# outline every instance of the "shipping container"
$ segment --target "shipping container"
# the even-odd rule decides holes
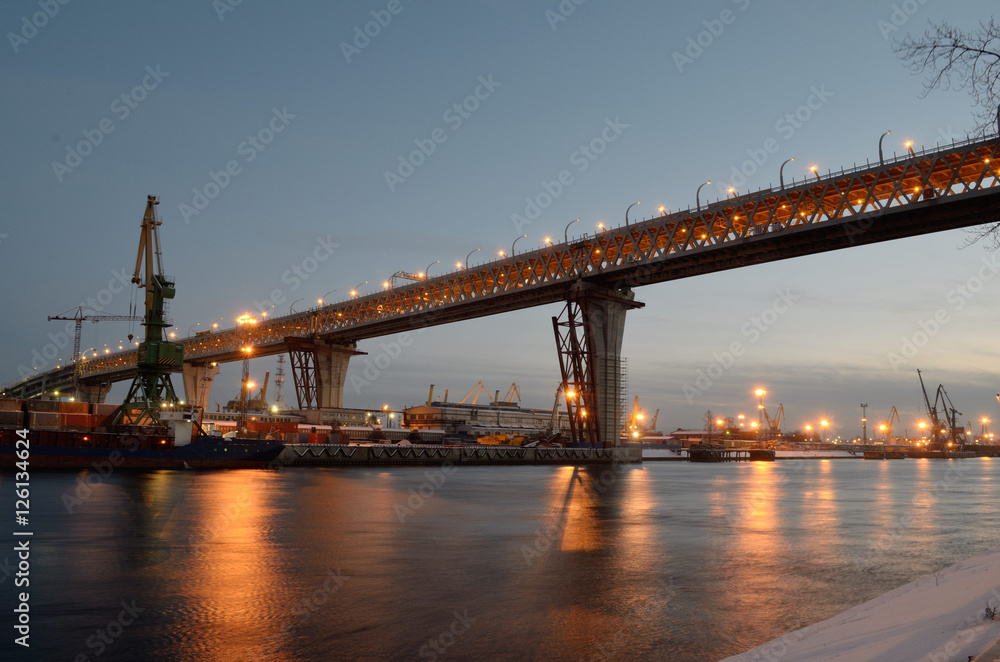
[[[16,427],[18,428],[23,427],[24,416],[22,411],[0,411],[0,427]]]
[[[45,400],[36,400],[32,399],[27,401],[28,403],[28,408],[30,412],[51,412],[55,413],[59,412],[59,401]]]
[[[0,398],[0,411],[22,411],[22,401],[16,399],[6,398]]]
[[[29,427],[34,428],[38,427],[43,428],[56,428],[60,426],[61,422],[61,414],[54,412],[36,412],[34,411],[30,413]]]
[[[92,418],[90,414],[84,413],[61,413],[62,425],[68,427],[81,427],[88,428],[92,426]]]

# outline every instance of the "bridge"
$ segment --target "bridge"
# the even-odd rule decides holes
[[[620,411],[618,407],[620,351],[627,310],[643,305],[633,300],[635,287],[872,243],[1000,221],[1000,138],[994,136],[906,154],[878,164],[845,169],[788,186],[766,189],[580,237],[443,275],[298,313],[183,339],[185,400],[206,405],[209,395],[205,388],[222,363],[243,360],[243,347],[251,346],[255,357],[289,352],[300,409],[341,407],[348,363],[361,340],[557,302],[567,304],[553,324],[564,384],[573,397],[567,399],[574,437],[596,442],[617,443]],[[133,377],[138,353],[131,349],[29,377],[2,389],[6,397],[31,398],[71,386],[77,369],[82,398],[101,399],[110,383]]]

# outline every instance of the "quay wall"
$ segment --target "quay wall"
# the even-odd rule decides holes
[[[288,444],[275,461],[285,466],[411,466],[452,464],[457,465],[564,465],[587,464],[642,463],[641,448],[525,448],[513,446],[470,446],[410,445],[380,445],[362,446],[331,444]]]

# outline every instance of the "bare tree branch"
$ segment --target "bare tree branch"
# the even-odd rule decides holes
[[[934,24],[920,36],[908,35],[893,45],[893,50],[913,74],[927,74],[921,97],[938,88],[967,91],[974,103],[973,113],[977,123],[974,132],[984,135],[994,132],[998,106],[1000,106],[1000,27],[992,17],[988,22],[981,22],[976,30],[965,31],[946,22]]]
[[[973,101],[972,113],[976,123],[974,133],[984,136],[1000,132],[1000,27],[992,17],[987,23],[981,21],[977,29],[966,31],[945,22],[933,24],[920,36],[908,35],[893,44],[893,50],[914,74],[926,74],[922,98],[935,89],[966,90]],[[1000,249],[1000,224],[990,224],[966,230],[965,248],[980,242],[990,250]]]

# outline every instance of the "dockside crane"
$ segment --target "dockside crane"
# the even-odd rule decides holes
[[[484,390],[486,386],[481,380],[477,384],[458,404],[465,404],[468,399],[472,396],[472,400],[471,404],[475,405],[480,395]]]
[[[74,346],[72,361],[74,365],[73,384],[73,391],[77,400],[81,400],[78,386],[81,355],[80,351],[82,330],[82,321],[90,321],[96,323],[100,321],[143,321],[143,317],[134,315],[112,315],[84,314],[82,305],[78,307],[74,316],[68,317],[64,315],[48,316],[48,321],[75,321]],[[131,332],[128,337],[130,344],[133,337]]]
[[[900,423],[900,419],[896,407],[892,406],[888,420],[886,423],[880,424],[879,429],[885,435],[884,439],[886,444],[890,443],[894,423]]]
[[[561,430],[559,423],[559,407],[564,385],[560,382],[557,387],[549,425],[547,432],[548,435],[556,435],[560,434]]]
[[[763,416],[768,426],[767,432],[775,438],[781,437],[781,426],[784,421],[785,423],[785,413],[783,408],[783,404],[780,403],[775,417],[771,418],[768,414],[766,408],[761,408],[762,410]]]
[[[519,404],[521,399],[518,386],[516,383],[512,383],[511,387],[509,388],[502,401],[506,403],[513,404],[515,395]]]
[[[955,445],[959,451],[965,446],[965,429],[958,425],[957,418],[962,415],[954,406],[944,388],[943,384],[939,384],[933,406],[930,401],[923,381],[921,371],[917,369],[918,374],[929,418],[933,427],[930,437],[929,447],[935,450],[945,450],[948,445]],[[943,415],[939,415],[939,408]]]
[[[183,361],[183,345],[165,340],[165,330],[171,327],[164,313],[164,301],[175,297],[175,283],[164,276],[158,230],[161,223],[156,214],[157,197],[149,195],[142,223],[136,265],[132,282],[145,291],[144,340],[138,344],[136,373],[122,406],[114,421],[115,425],[160,425],[160,412],[163,407],[177,405],[178,401],[169,374],[181,370]]]

